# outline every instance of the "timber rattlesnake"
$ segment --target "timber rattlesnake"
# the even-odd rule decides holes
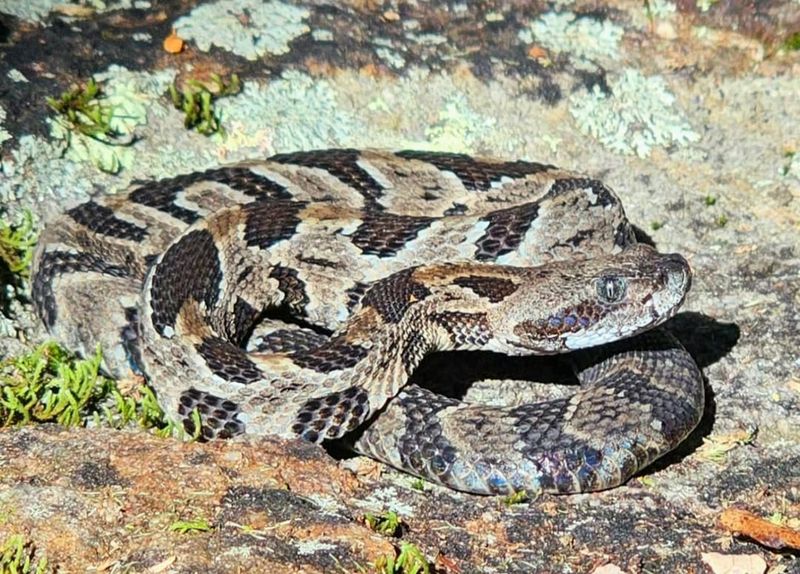
[[[314,442],[345,437],[358,452],[456,489],[494,494],[517,490],[575,492],[613,487],[678,444],[697,424],[703,409],[703,382],[691,357],[666,333],[655,330],[607,348],[600,359],[577,361],[581,389],[571,398],[503,408],[463,403],[406,382],[424,356],[437,349],[489,350],[513,355],[562,353],[638,335],[674,315],[690,286],[690,270],[682,256],[661,254],[636,242],[617,196],[601,182],[539,163],[485,159],[447,153],[324,150],[286,154],[136,185],[124,195],[98,197],[67,211],[46,228],[35,257],[32,293],[35,306],[52,335],[83,354],[102,344],[107,372],[119,376],[132,368],[143,371],[167,413],[192,430],[193,410],[198,409],[204,438],[229,437],[245,432],[299,436]]]

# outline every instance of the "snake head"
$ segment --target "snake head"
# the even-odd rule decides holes
[[[577,261],[549,263],[543,266],[522,269],[522,286],[499,304],[492,318],[496,336],[490,345],[495,350],[512,354],[542,354],[557,353],[604,344],[635,335],[658,325],[673,316],[684,300],[691,283],[691,271],[687,261],[680,254],[662,254],[642,244],[633,246],[619,254]]]

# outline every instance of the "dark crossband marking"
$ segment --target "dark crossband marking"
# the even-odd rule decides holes
[[[305,283],[298,278],[298,271],[292,268],[280,266],[275,266],[270,272],[270,277],[278,280],[278,289],[284,296],[282,304],[296,313],[301,315],[305,313],[305,308],[308,304],[310,300],[305,290]]]
[[[499,302],[517,291],[519,286],[511,280],[505,278],[489,276],[471,275],[456,278],[453,282],[457,285],[468,288],[478,295],[487,298],[490,302],[495,303]]]
[[[491,184],[501,182],[503,178],[517,179],[554,169],[553,165],[522,161],[490,162],[473,158],[465,154],[405,150],[395,153],[400,157],[411,160],[415,159],[427,162],[444,171],[449,171],[455,174],[463,184],[466,189],[473,191],[487,191],[493,188]]]
[[[228,167],[207,170],[205,179],[222,183],[227,186],[248,196],[260,199],[291,199],[292,195],[285,186],[272,180],[245,167]]]
[[[152,313],[152,323],[159,334],[164,336],[166,327],[174,328],[178,314],[183,304],[190,300],[205,303],[207,311],[213,308],[219,296],[219,287],[222,277],[219,254],[211,233],[206,230],[194,230],[184,236],[167,250],[153,273],[150,290]]]
[[[442,479],[448,475],[453,463],[458,459],[458,453],[445,436],[437,414],[442,410],[459,404],[458,401],[431,392],[419,387],[405,387],[399,394],[396,400],[400,403],[405,414],[405,433],[399,437],[397,448],[404,467],[412,469],[423,476],[432,474]]]
[[[475,256],[478,261],[494,261],[499,257],[514,250],[518,247],[527,231],[538,215],[539,204],[534,202],[505,209],[494,211],[480,219],[489,223],[483,235],[476,243],[477,248]]]
[[[631,245],[636,242],[635,233],[631,225],[626,222],[622,222],[617,227],[615,231],[614,244],[620,247],[626,247]]]
[[[257,246],[261,248],[267,248],[281,241],[286,240],[292,237],[301,221],[299,213],[304,207],[306,203],[286,200],[277,200],[269,202],[257,202],[245,205],[242,209],[246,216],[245,232],[244,236],[248,246]]]
[[[125,267],[111,264],[96,256],[86,252],[76,253],[71,253],[60,251],[50,251],[44,253],[39,261],[38,270],[34,277],[32,285],[32,298],[38,313],[48,328],[53,326],[57,318],[57,306],[53,288],[54,282],[57,277],[63,274],[93,272],[120,278],[132,277],[131,271]]]
[[[253,327],[262,314],[260,310],[253,307],[245,300],[238,296],[234,304],[233,314],[230,318],[230,322],[226,327],[226,333],[227,339],[239,347],[244,344]]]
[[[262,198],[288,199],[292,196],[285,187],[246,168],[228,167],[212,169],[155,181],[143,182],[140,187],[129,195],[129,199],[136,203],[152,207],[170,215],[188,224],[195,223],[200,217],[196,212],[175,203],[177,195],[193,184],[211,181],[218,182],[252,197]]]
[[[311,331],[298,329],[278,329],[262,337],[255,346],[255,350],[262,352],[285,353],[307,353],[326,343],[329,339],[325,336]]]
[[[432,314],[431,320],[445,327],[450,335],[451,340],[457,348],[464,348],[481,347],[487,344],[492,338],[492,332],[487,322],[485,313],[471,313],[451,311],[444,311]]]
[[[354,366],[367,355],[368,350],[358,345],[349,344],[340,340],[335,339],[324,343],[308,353],[301,352],[290,355],[294,363],[303,368],[311,369],[318,372],[323,373],[350,368]]]
[[[325,439],[335,439],[356,428],[365,420],[369,413],[369,400],[368,393],[360,387],[353,386],[341,391],[310,399],[299,410],[292,428],[293,432],[312,442],[319,442]]]
[[[214,374],[227,381],[246,385],[261,380],[263,376],[260,370],[248,357],[245,351],[225,340],[217,337],[207,337],[195,347],[198,353],[202,356],[209,368]]]
[[[361,282],[355,282],[354,285],[346,290],[347,300],[347,308],[349,312],[352,312],[361,300],[366,292],[369,288],[370,284]]]
[[[564,492],[574,490],[574,479],[573,468],[582,473],[581,466],[582,461],[568,449],[563,449],[563,454],[552,454],[547,450],[559,452],[552,446],[548,449],[542,447],[546,444],[557,445],[561,441],[568,444],[575,438],[563,435],[562,425],[568,414],[569,403],[567,399],[558,399],[544,403],[521,405],[510,410],[508,419],[514,421],[515,436],[521,436],[523,441],[520,451],[526,460],[537,466],[541,473],[540,479],[542,488]],[[582,449],[581,456],[586,456],[587,468],[599,463],[602,459],[602,453],[593,449]],[[621,457],[625,464],[636,463],[625,457]],[[580,480],[589,479],[588,475]]]
[[[426,353],[430,350],[430,345],[425,336],[418,329],[409,333],[400,353],[401,362],[405,371],[409,376],[414,372]]]
[[[202,439],[209,440],[223,438],[230,438],[245,432],[245,423],[239,419],[240,409],[234,402],[220,398],[210,393],[200,391],[194,388],[190,388],[181,394],[179,400],[178,413],[182,420],[184,430],[192,436],[196,433],[194,410],[199,414],[201,424],[200,435]]]
[[[124,309],[126,323],[120,331],[120,339],[125,350],[128,363],[134,373],[143,375],[140,342],[138,309],[134,307],[128,307]]]
[[[589,230],[579,230],[576,234],[565,240],[564,239],[564,243],[572,247],[577,247],[586,240],[592,238],[593,232]]]
[[[358,227],[351,237],[352,243],[358,247],[364,254],[375,255],[379,257],[390,257],[395,255],[409,242],[415,239],[420,231],[430,226],[435,219],[430,217],[398,215],[378,212],[368,212],[364,217],[363,223]]]
[[[147,230],[132,223],[119,219],[110,208],[98,204],[91,200],[66,212],[73,220],[98,234],[138,242],[142,241],[148,234]]]
[[[353,149],[335,149],[287,153],[271,156],[268,160],[283,164],[288,164],[321,169],[333,176],[343,183],[355,189],[364,197],[374,201],[381,197],[383,193],[383,188],[369,173],[359,166],[357,162],[360,157],[360,151]]]
[[[579,189],[590,189],[596,196],[595,201],[590,205],[595,206],[609,207],[615,205],[619,202],[610,189],[599,180],[587,178],[573,178],[561,179],[554,181],[549,190],[548,195],[553,194],[557,195]]]
[[[468,208],[466,205],[454,202],[452,206],[443,212],[443,216],[457,216],[466,214],[468,212]]]
[[[408,268],[376,282],[368,289],[361,301],[362,305],[374,308],[381,317],[388,323],[398,323],[402,318],[411,304],[428,296],[430,292],[426,286],[416,281],[412,277],[415,268]]]

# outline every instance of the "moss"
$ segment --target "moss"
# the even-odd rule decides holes
[[[88,137],[108,143],[112,139],[118,135],[111,125],[111,120],[113,116],[113,108],[105,102],[105,96],[96,81],[92,78],[83,86],[74,87],[64,92],[58,97],[47,97],[46,101],[51,110],[55,111],[70,130]]]
[[[796,32],[788,37],[783,43],[783,48],[789,51],[795,51],[800,50],[800,32]]]
[[[208,521],[202,518],[194,518],[196,519],[184,520],[179,520],[174,522],[170,525],[169,530],[181,534],[210,531],[212,527]]]
[[[402,521],[396,512],[392,511],[385,512],[387,513],[377,514],[367,513],[364,518],[365,522],[369,528],[376,532],[380,533],[387,536],[394,536],[399,535],[402,525]]]
[[[529,502],[530,498],[526,490],[521,490],[507,496],[503,498],[503,504],[509,507],[518,504]]]
[[[757,431],[755,427],[752,428],[740,429],[727,434],[709,436],[703,439],[703,444],[698,451],[699,456],[704,459],[720,464],[724,463],[727,457],[727,453],[736,448],[752,444],[756,440]]]
[[[410,543],[404,542],[401,546],[399,552],[396,556],[384,556],[378,559],[375,563],[375,570],[381,574],[431,574],[431,567],[424,555],[418,547]]]
[[[43,574],[54,571],[48,565],[48,560],[44,557],[35,559],[35,549],[32,543],[28,541],[21,535],[13,535],[6,539],[0,547],[0,574]]]
[[[241,85],[237,75],[233,74],[228,81],[223,80],[219,75],[213,74],[211,80],[211,87],[197,80],[189,80],[185,89],[180,92],[174,83],[169,88],[169,94],[174,107],[184,112],[184,126],[207,136],[223,132],[219,114],[214,107],[214,102],[220,98],[237,94],[241,91]]]
[[[33,223],[33,215],[28,209],[22,212],[22,222],[16,225],[0,220],[0,259],[12,274],[22,278],[28,277],[34,249],[36,242],[36,236]]]
[[[122,66],[109,66],[106,72],[94,75],[94,80],[100,87],[97,97],[99,103],[106,111],[105,119],[112,135],[96,137],[77,131],[59,115],[50,127],[53,139],[63,141],[67,149],[65,156],[74,161],[91,164],[105,172],[115,173],[143,162],[137,157],[138,146],[132,145],[139,139],[138,128],[146,124],[149,113],[158,114],[162,109],[157,105],[174,76],[174,71],[168,70],[153,73],[131,72]]]
[[[64,92],[60,96],[46,98],[49,108],[56,113],[55,126],[57,126],[55,136],[64,140],[67,147],[75,149],[86,148],[91,152],[87,154],[98,168],[109,173],[117,173],[121,166],[118,156],[106,146],[122,146],[129,145],[134,141],[118,130],[113,121],[116,114],[115,108],[108,100],[104,91],[93,77],[85,85],[74,87]]]
[[[118,428],[134,423],[145,428],[155,429],[161,435],[173,434],[175,428],[166,421],[153,393],[149,388],[142,385],[127,396],[123,395],[115,382],[100,375],[101,355],[99,351],[92,357],[85,359],[78,359],[51,341],[39,346],[29,353],[0,362],[0,425],[5,427],[40,422],[54,422],[67,426],[85,425],[91,423],[97,425],[103,424]]]

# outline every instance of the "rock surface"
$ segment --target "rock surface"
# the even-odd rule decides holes
[[[681,252],[692,264],[696,279],[684,311],[670,325],[698,360],[708,383],[709,408],[700,427],[681,448],[628,484],[608,492],[566,497],[546,496],[508,508],[500,500],[463,495],[428,485],[420,493],[407,476],[356,460],[337,461],[318,447],[259,438],[215,444],[189,444],[136,432],[32,426],[0,431],[0,540],[19,533],[60,572],[359,572],[402,542],[375,534],[362,523],[365,512],[397,511],[404,522],[401,538],[417,545],[441,572],[705,572],[704,554],[757,555],[772,572],[800,572],[796,551],[777,552],[732,535],[718,525],[719,513],[731,505],[793,525],[800,517],[800,112],[800,5],[795,1],[628,1],[527,3],[258,2],[254,0],[61,2],[0,0],[0,202],[11,222],[27,207],[42,220],[97,191],[118,192],[133,179],[189,172],[223,162],[299,149],[341,146],[438,149],[535,159],[600,176],[620,193],[631,219],[663,250]],[[115,108],[114,126],[126,145],[110,146],[66,131],[44,100],[94,76]],[[242,77],[243,91],[216,104],[226,133],[208,138],[186,128],[164,92],[172,81],[207,80],[214,73]],[[24,289],[10,286],[2,296],[0,356],[19,353],[46,336],[25,302]],[[202,518],[210,528],[199,532],[170,531],[174,522]],[[161,44],[173,28],[187,42],[180,53],[165,52]],[[536,364],[520,363],[520,373]]]

